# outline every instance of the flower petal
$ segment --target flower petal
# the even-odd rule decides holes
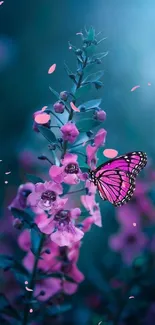
[[[56,64],[54,64],[49,68],[48,73],[48,74],[52,74],[55,70],[56,68]]]

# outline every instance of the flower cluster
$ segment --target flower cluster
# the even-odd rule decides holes
[[[50,158],[43,155],[37,158],[50,162],[49,175],[49,179],[45,180],[31,175],[31,182],[21,185],[18,190],[17,195],[9,207],[15,219],[13,223],[15,228],[22,229],[22,233],[19,235],[18,242],[21,249],[25,251],[25,256],[22,261],[23,266],[28,274],[28,281],[30,288],[29,292],[25,296],[26,304],[24,312],[24,325],[26,325],[29,317],[28,312],[33,300],[42,301],[52,301],[53,297],[66,294],[73,294],[77,289],[79,283],[83,281],[84,276],[77,267],[77,264],[81,242],[84,236],[85,232],[89,231],[92,225],[102,226],[101,215],[99,205],[96,201],[96,187],[89,179],[89,175],[88,170],[94,168],[97,162],[97,153],[98,149],[104,146],[107,133],[103,127],[103,122],[106,118],[106,113],[99,107],[101,103],[101,99],[96,99],[77,105],[79,99],[90,91],[91,86],[97,89],[102,88],[102,83],[101,78],[104,71],[99,71],[95,72],[90,75],[85,71],[93,65],[94,66],[102,63],[102,59],[107,53],[100,53],[98,57],[95,52],[98,44],[94,29],[91,27],[84,37],[82,33],[82,49],[78,49],[69,43],[69,47],[75,53],[77,61],[77,70],[74,75],[65,63],[66,72],[73,83],[73,87],[71,91],[62,91],[58,93],[50,87],[51,92],[57,97],[57,101],[53,105],[51,110],[46,106],[33,114],[33,130],[42,134],[49,142],[48,146]],[[75,194],[82,192],[78,205],[76,203],[73,205]],[[79,156],[82,156],[84,161],[84,167],[79,164]],[[56,63],[49,70],[51,75],[56,69]],[[53,117],[57,124],[52,126]],[[78,189],[80,183],[82,188]]]

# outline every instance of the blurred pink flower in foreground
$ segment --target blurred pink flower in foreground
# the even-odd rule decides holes
[[[41,232],[45,233],[50,235],[51,240],[60,246],[71,246],[73,243],[81,240],[84,234],[80,229],[75,226],[75,220],[80,216],[81,212],[79,208],[75,208],[70,210],[63,210],[57,211],[57,213],[53,216],[55,217],[48,218],[45,214],[38,216],[37,223],[38,226]]]
[[[121,223],[121,227],[120,231],[116,234],[112,235],[109,240],[109,244],[112,249],[121,253],[123,260],[126,264],[128,264],[132,263],[133,259],[138,255],[145,246],[147,242],[147,238],[145,236],[141,231],[140,226],[140,215],[138,211],[129,205],[128,206],[124,206],[120,208],[117,217],[119,219]]]
[[[56,182],[58,183],[62,183],[63,182],[69,184],[75,184],[79,183],[80,180],[85,180],[85,178],[82,172],[79,167],[77,160],[78,156],[75,154],[73,154],[67,153],[61,161],[62,165],[61,167],[53,165],[50,169],[49,172],[50,177]]]
[[[61,128],[62,135],[64,140],[69,142],[71,143],[75,142],[76,139],[79,134],[79,132],[75,124],[70,122],[68,122],[63,126]]]

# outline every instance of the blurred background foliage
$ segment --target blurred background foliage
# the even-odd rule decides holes
[[[155,133],[155,94],[154,90],[155,80],[155,25],[154,21],[155,11],[155,0],[90,0],[84,1],[66,0],[29,0],[25,1],[17,0],[5,0],[0,9],[0,107],[1,111],[0,126],[0,159],[4,160],[0,164],[1,183],[0,190],[2,232],[13,233],[12,237],[7,235],[2,241],[3,249],[13,243],[12,249],[16,250],[16,240],[12,238],[17,236],[16,231],[12,230],[11,219],[7,210],[7,206],[15,194],[18,185],[25,180],[25,172],[44,174],[48,171],[46,162],[38,162],[37,156],[45,151],[43,138],[32,131],[32,114],[45,105],[53,105],[55,99],[49,89],[49,84],[58,91],[68,90],[71,84],[64,70],[64,59],[74,71],[75,67],[75,56],[68,48],[68,40],[77,45],[80,37],[75,35],[85,27],[94,26],[97,32],[103,31],[103,36],[108,38],[101,45],[101,51],[109,51],[108,55],[104,60],[104,87],[89,98],[103,97],[102,108],[107,112],[107,119],[104,125],[107,132],[106,148],[115,148],[120,154],[134,150],[145,150],[153,164],[155,153],[154,137]],[[90,324],[89,320],[90,312],[83,302],[87,295],[91,295],[95,292],[102,296],[102,306],[107,307],[104,300],[109,293],[109,281],[103,271],[104,260],[112,266],[119,262],[119,257],[114,253],[107,256],[108,238],[109,234],[116,232],[117,224],[114,217],[115,209],[108,203],[101,203],[103,224],[103,228],[100,229],[94,226],[90,233],[86,235],[81,249],[80,266],[86,277],[86,281],[81,286],[78,294],[72,298],[76,305],[74,315],[69,314],[65,324],[69,324],[70,318],[73,317],[73,324],[78,325]],[[56,72],[49,76],[47,72],[53,62],[57,64]],[[94,325],[102,319],[102,324],[106,324],[106,320],[100,318],[95,310]],[[129,91],[136,85],[141,85],[135,92]],[[5,172],[11,169],[11,174],[6,178]],[[10,182],[7,185],[3,183],[6,179]]]

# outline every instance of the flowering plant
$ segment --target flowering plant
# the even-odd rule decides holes
[[[101,99],[92,99],[88,101],[82,102],[82,96],[90,96],[90,91],[94,86],[97,90],[103,86],[101,79],[104,71],[89,72],[102,63],[102,59],[106,56],[105,52],[97,54],[96,50],[100,42],[95,34],[95,30],[91,27],[84,36],[81,32],[82,40],[82,49],[77,48],[69,43],[69,49],[73,51],[77,62],[77,71],[73,74],[69,67],[65,64],[66,71],[73,84],[70,91],[63,91],[59,93],[50,87],[51,91],[57,99],[51,110],[47,106],[33,114],[33,131],[41,134],[48,140],[49,156],[42,155],[37,158],[41,160],[46,160],[50,163],[49,174],[49,179],[43,179],[34,175],[29,175],[27,183],[19,186],[16,196],[9,206],[11,213],[14,218],[13,225],[22,231],[18,238],[19,247],[26,253],[20,263],[15,257],[6,255],[0,256],[0,265],[5,270],[12,270],[15,274],[22,287],[19,299],[11,306],[4,295],[1,295],[1,309],[5,319],[10,318],[23,325],[27,325],[32,321],[41,321],[42,313],[51,317],[69,310],[72,306],[62,303],[65,295],[71,295],[76,292],[79,284],[84,280],[84,276],[78,268],[77,264],[81,243],[85,233],[89,231],[92,225],[102,226],[101,215],[99,205],[96,201],[96,187],[89,181],[88,168],[94,168],[97,161],[97,150],[105,145],[106,132],[102,125],[106,117],[106,113],[100,108]],[[82,194],[78,203],[73,206],[73,197],[77,194]],[[49,69],[49,73],[54,72],[56,64]]]

